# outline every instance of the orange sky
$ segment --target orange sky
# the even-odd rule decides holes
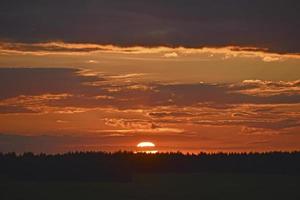
[[[142,141],[150,141],[156,143],[158,151],[182,151],[186,152],[213,151],[255,151],[300,150],[300,56],[296,54],[281,54],[269,52],[268,50],[250,47],[191,48],[183,47],[121,47],[110,45],[56,42],[42,43],[13,43],[1,42],[0,47],[0,134],[0,151],[11,151],[60,152],[74,150],[135,150],[135,145]]]

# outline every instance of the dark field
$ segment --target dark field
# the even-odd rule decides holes
[[[81,152],[56,155],[36,155],[28,153],[22,155],[10,154],[0,154],[0,200],[48,200],[104,199],[119,199],[123,200],[130,199],[135,200],[160,199],[164,200],[173,199],[221,199],[239,200],[256,199],[281,199],[285,200],[300,199],[300,152],[288,153],[281,152],[240,154],[212,154],[186,155],[180,153],[136,154],[129,152],[106,153],[102,152]]]
[[[299,181],[300,176],[280,175],[244,174],[230,174],[215,173],[211,174],[150,174],[136,175],[132,181],[123,183],[117,182],[27,182],[23,181],[5,182],[1,182],[0,186],[1,190],[0,197],[1,200],[30,199],[48,200],[57,199],[69,199],[73,200],[78,199],[139,199],[143,200],[152,199],[160,199],[164,200],[171,199],[235,199],[243,200],[251,199],[285,199],[290,200],[295,199],[300,199]]]

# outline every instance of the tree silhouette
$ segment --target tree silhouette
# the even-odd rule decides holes
[[[245,173],[300,174],[300,152],[280,152],[258,153],[202,153],[198,154],[166,153],[151,154],[127,152],[112,153],[102,152],[77,152],[53,155],[26,153],[19,155],[14,153],[0,154],[0,178],[4,180],[31,180],[48,181],[55,180],[100,181],[130,181],[133,174],[138,173]]]

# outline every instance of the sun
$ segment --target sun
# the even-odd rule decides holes
[[[137,144],[137,147],[141,148],[150,147],[155,147],[155,144],[151,142],[139,142],[141,143]]]

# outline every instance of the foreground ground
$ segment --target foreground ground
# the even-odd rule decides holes
[[[237,199],[241,200],[254,199],[286,199],[290,200],[295,199],[300,199],[299,176],[285,175],[244,174],[225,174],[216,173],[212,174],[146,174],[134,176],[133,181],[120,183],[116,182],[14,182],[0,182],[0,200],[6,200],[29,199],[33,200],[38,199],[48,200],[53,199],[57,200],[61,199],[65,200],[70,199],[70,200],[83,199],[87,200],[92,199],[118,199],[125,200],[129,199],[133,200],[138,199],[144,200],[151,199],[155,200],[182,199],[190,200],[191,199],[228,199],[232,200]]]

